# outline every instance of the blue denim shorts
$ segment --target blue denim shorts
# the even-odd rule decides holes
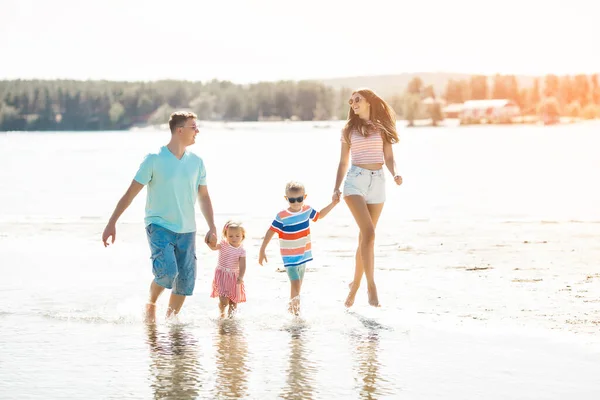
[[[303,280],[304,275],[305,271],[305,265],[307,264],[300,264],[302,265],[292,266],[286,267],[286,271],[290,280],[290,281],[299,280]]]
[[[172,293],[179,295],[192,296],[195,285],[197,264],[195,232],[187,233],[175,233],[156,224],[149,224],[146,228],[147,236],[151,251],[152,269],[155,283],[167,289],[172,289]]]

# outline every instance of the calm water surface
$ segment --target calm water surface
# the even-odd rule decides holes
[[[306,183],[309,204],[320,209],[330,201],[338,159],[340,122],[315,126],[311,123],[205,124],[192,149],[204,158],[218,226],[233,216],[245,222],[248,232],[247,302],[234,320],[218,320],[217,303],[208,296],[217,254],[199,245],[199,273],[195,291],[177,321],[159,320],[155,327],[142,324],[141,313],[151,276],[148,247],[142,224],[145,191],[137,198],[118,223],[116,245],[103,249],[99,237],[116,203],[129,184],[144,154],[167,142],[169,133],[155,131],[72,133],[0,133],[0,257],[0,399],[180,399],[273,398],[296,399],[352,398],[461,399],[596,399],[600,393],[600,341],[600,191],[596,182],[600,168],[600,123],[547,127],[531,126],[403,129],[395,153],[405,184],[396,188],[387,174],[388,198],[376,236],[376,275],[383,307],[377,310],[366,307],[366,289],[362,287],[351,313],[342,306],[352,274],[357,232],[349,212],[343,202],[312,228],[315,261],[309,266],[303,289],[301,318],[291,318],[286,312],[289,284],[281,268],[276,240],[268,247],[269,265],[257,265],[258,248],[275,213],[285,206],[282,189],[290,178]],[[198,211],[199,243],[206,228]],[[158,313],[164,314],[167,299],[162,297]]]

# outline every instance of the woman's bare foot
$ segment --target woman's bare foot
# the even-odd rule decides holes
[[[356,294],[358,290],[359,286],[354,285],[353,281],[349,286],[350,291],[345,302],[345,307],[350,308],[354,303]]]
[[[154,303],[147,303],[145,307],[145,316],[144,321],[147,323],[155,323],[156,321],[156,304]]]
[[[378,298],[377,289],[375,285],[373,284],[374,285],[369,285],[368,292],[368,299],[369,305],[376,307],[380,307],[379,301]]]

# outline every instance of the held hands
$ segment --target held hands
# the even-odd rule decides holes
[[[342,194],[340,190],[339,189],[335,189],[332,198],[332,203],[335,204],[339,203],[341,198],[341,194]]]
[[[217,244],[216,228],[212,226],[206,234],[205,239],[205,243],[210,246],[208,247],[213,247]]]
[[[337,196],[334,195],[332,198],[332,203],[334,206],[338,204],[340,201],[340,197],[339,195]]]
[[[403,182],[403,180],[401,176],[399,175],[395,175],[394,178],[394,180],[397,185],[401,185]]]

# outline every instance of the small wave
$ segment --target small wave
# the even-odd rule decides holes
[[[92,220],[94,221],[103,220],[103,217],[99,216],[80,216],[80,220]]]
[[[397,249],[398,251],[407,252],[413,252],[416,250],[413,247],[409,246],[398,246]]]
[[[370,330],[383,330],[390,331],[395,330],[390,326],[386,325],[381,322],[373,315],[367,315],[369,314],[373,314],[373,312],[364,312],[364,314],[358,312],[354,310],[347,310],[347,314],[354,317],[366,328]]]
[[[543,225],[564,224],[600,224],[600,220],[586,220],[573,219],[569,220],[504,220],[499,222],[506,224],[539,224]]]
[[[97,315],[78,315],[74,313],[62,312],[43,312],[38,314],[45,318],[62,321],[77,322],[96,324],[131,324],[141,322],[143,315],[141,314],[136,318],[132,316],[119,316]]]

